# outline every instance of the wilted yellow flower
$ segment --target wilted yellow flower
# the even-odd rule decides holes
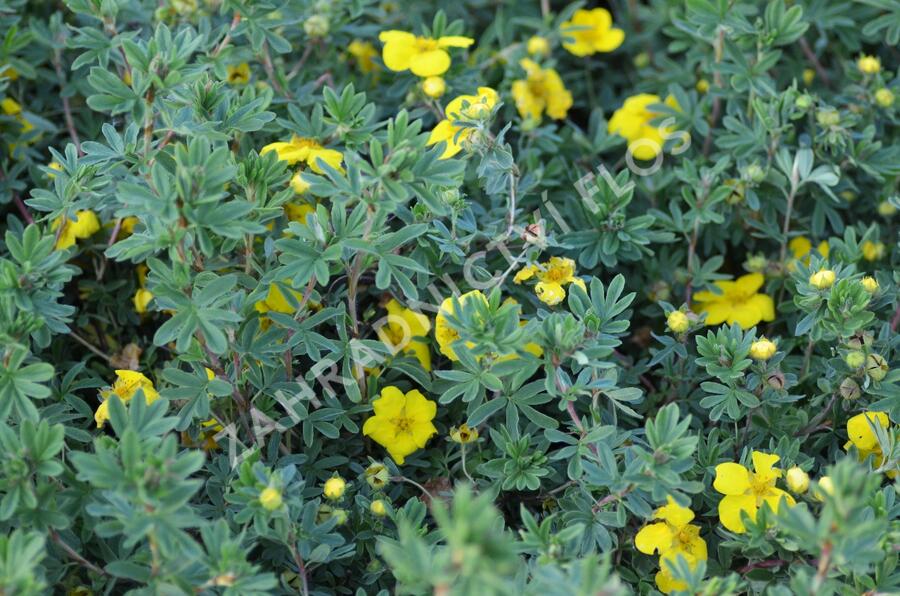
[[[873,381],[882,381],[886,376],[890,369],[888,364],[884,357],[874,353],[867,356],[865,366],[866,373]]]
[[[861,249],[864,259],[868,261],[873,261],[881,259],[885,253],[885,245],[881,242],[874,242],[866,240],[862,245]]]
[[[243,85],[250,81],[250,68],[248,63],[244,62],[237,65],[231,65],[227,66],[227,82],[232,85]]]
[[[74,221],[66,218],[62,230],[59,234],[55,246],[57,250],[65,249],[74,245],[77,239],[84,239],[89,237],[100,230],[100,223],[96,214],[90,210],[76,211],[76,218]],[[51,226],[52,231],[58,229],[63,217],[55,219]]]
[[[572,95],[565,87],[563,82],[557,71],[551,68],[542,68],[535,62],[529,59],[522,59],[519,64],[525,71],[527,78],[523,80],[517,80],[512,83],[511,92],[516,104],[517,109],[521,117],[539,123],[545,112],[550,118],[557,120],[564,119],[573,103]]]
[[[454,442],[461,444],[467,444],[475,441],[478,439],[479,435],[477,428],[470,428],[467,424],[463,424],[458,427],[452,427],[449,433],[450,439]]]
[[[375,59],[378,55],[378,51],[371,42],[356,39],[350,43],[347,49],[355,60],[357,66],[362,73],[366,74],[376,71],[379,67]]]
[[[563,23],[561,29],[564,38],[563,45],[570,53],[580,57],[591,55],[598,52],[612,52],[624,42],[625,34],[623,30],[612,27],[613,22],[610,12],[602,7],[591,10],[580,9],[575,12],[570,20]]]
[[[379,338],[393,353],[400,351],[415,356],[425,370],[431,371],[431,358],[428,343],[422,338],[426,338],[431,328],[431,323],[428,317],[421,313],[402,306],[397,300],[392,298],[385,306],[388,314],[386,323],[375,330]]]
[[[514,283],[520,283],[536,276],[539,281],[535,286],[535,293],[542,302],[551,306],[558,304],[567,296],[564,286],[573,283],[586,290],[583,280],[575,276],[575,261],[569,258],[557,257],[551,257],[548,262],[524,267],[514,277]]]
[[[384,44],[382,55],[384,63],[391,71],[401,72],[407,70],[420,77],[426,77],[442,75],[448,70],[451,64],[451,58],[446,49],[452,47],[466,48],[474,43],[474,39],[460,36],[445,36],[436,39],[418,36],[408,32],[393,30],[380,33],[379,38]]]
[[[820,290],[822,290],[832,287],[836,277],[834,270],[824,269],[810,275],[809,284]]]
[[[108,398],[115,393],[123,403],[128,403],[140,389],[147,403],[151,404],[159,398],[159,394],[155,389],[151,380],[139,372],[128,370],[115,370],[117,378],[111,388],[100,392],[102,400],[95,413],[95,421],[98,428],[102,428],[109,417],[109,405]]]
[[[476,130],[472,127],[457,126],[453,122],[481,120],[487,117],[499,99],[497,92],[490,87],[479,87],[476,95],[462,95],[455,98],[447,104],[445,110],[446,118],[438,123],[432,131],[427,142],[429,146],[438,144],[442,141],[446,143],[446,147],[440,158],[445,159],[452,157],[461,151],[465,143]]]
[[[782,502],[786,502],[790,506],[796,505],[792,495],[775,486],[777,479],[781,478],[782,470],[772,467],[781,459],[778,455],[752,451],[754,470],[752,474],[747,468],[737,463],[724,463],[716,466],[716,477],[713,485],[716,490],[724,495],[718,506],[719,517],[723,526],[736,533],[744,533],[746,529],[741,518],[741,511],[746,512],[751,519],[755,520],[759,508],[765,501],[773,511],[777,512]]]
[[[865,55],[861,55],[857,61],[857,66],[860,71],[866,74],[876,74],[881,71],[881,65],[880,58],[873,56]]]
[[[757,361],[766,361],[773,357],[777,351],[777,345],[764,336],[752,343],[750,349],[750,356]]]
[[[342,498],[346,488],[346,481],[339,476],[333,476],[326,481],[324,485],[323,492],[324,496],[330,500],[338,500]]]
[[[443,78],[439,76],[432,76],[425,79],[422,84],[423,92],[429,97],[436,99],[442,97],[446,90],[446,84]]]
[[[143,314],[147,312],[147,307],[149,303],[153,298],[153,294],[148,290],[144,288],[138,288],[133,298],[133,302],[135,310],[138,314]]]
[[[607,126],[609,134],[617,134],[626,139],[629,143],[628,149],[636,159],[650,160],[655,158],[662,150],[666,139],[672,134],[673,128],[653,125],[652,121],[659,118],[661,114],[650,109],[650,105],[664,103],[677,110],[679,106],[674,97],[670,96],[663,102],[659,96],[654,94],[641,93],[627,98],[622,107],[615,111]]]
[[[363,435],[369,436],[376,442],[386,448],[393,459],[400,465],[404,463],[405,457],[424,447],[430,437],[438,432],[432,422],[437,410],[436,403],[427,399],[417,390],[411,390],[405,394],[396,386],[388,386],[382,390],[379,398],[372,402],[374,415],[366,420],[363,427]]]
[[[324,148],[316,140],[293,136],[289,142],[277,142],[269,144],[262,148],[260,153],[264,154],[270,151],[275,151],[279,159],[293,165],[301,161],[305,162],[315,173],[319,174],[323,173],[323,169],[319,166],[317,160],[321,160],[338,171],[343,171],[341,167],[343,157],[340,151]]]
[[[374,462],[365,469],[365,478],[370,487],[375,490],[380,490],[387,484],[390,479],[390,476],[386,466],[379,462]]]
[[[532,36],[527,42],[527,50],[528,54],[538,56],[544,56],[550,54],[550,46],[548,41],[546,38],[539,36]]]
[[[764,276],[759,273],[750,273],[732,281],[717,281],[713,284],[722,292],[718,294],[708,291],[697,292],[694,296],[696,304],[692,307],[695,312],[706,314],[706,325],[718,325],[724,322],[729,325],[736,323],[743,329],[748,329],[756,325],[761,321],[773,321],[775,317],[775,308],[773,299],[769,295],[757,293],[764,283]]]
[[[893,92],[886,88],[881,88],[876,91],[874,95],[877,104],[881,107],[885,108],[889,108],[894,105],[895,97]]]

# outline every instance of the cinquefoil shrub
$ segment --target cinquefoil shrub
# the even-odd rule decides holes
[[[0,592],[7,594],[653,594],[884,594],[900,592],[897,489],[900,388],[898,61],[900,6],[895,0],[653,0],[604,3],[332,0],[0,0],[0,203],[4,212],[0,259]]]

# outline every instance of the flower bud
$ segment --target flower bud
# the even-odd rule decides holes
[[[752,342],[750,349],[750,354],[752,358],[758,361],[766,361],[773,357],[777,351],[777,345],[763,336],[759,340]]]
[[[829,476],[823,476],[818,479],[816,489],[813,495],[816,500],[821,502],[825,500],[825,495],[829,495],[833,494],[834,490],[833,482]]]
[[[833,284],[836,278],[834,271],[827,269],[823,269],[811,275],[808,282],[814,287],[820,290],[829,289]]]
[[[884,379],[889,371],[889,367],[887,362],[880,354],[870,354],[865,361],[866,373],[873,381],[880,381]]]
[[[798,495],[804,494],[809,489],[810,479],[809,475],[796,465],[787,471],[786,476],[786,482],[790,491]]]
[[[307,192],[311,185],[302,176],[302,172],[298,171],[293,176],[290,181],[290,184],[295,193],[296,194],[301,195]]]
[[[756,163],[751,163],[746,167],[745,173],[748,179],[755,183],[759,183],[763,181],[766,176],[766,172],[761,166]]]
[[[778,390],[782,390],[785,385],[785,378],[784,374],[780,371],[775,371],[768,375],[766,380],[768,385],[772,388]]]
[[[366,481],[373,490],[380,490],[390,481],[389,473],[385,465],[379,462],[374,462],[366,469],[365,474]]]
[[[795,100],[795,107],[801,110],[806,110],[810,108],[813,104],[813,98],[807,94],[799,95]]]
[[[877,242],[865,241],[860,248],[864,259],[868,261],[873,261],[881,259],[884,255],[885,251],[885,245],[881,242]]]
[[[279,509],[283,503],[281,492],[277,489],[273,487],[268,487],[261,491],[258,499],[265,510],[272,511]]]
[[[383,517],[387,514],[387,510],[384,501],[380,499],[376,499],[371,502],[370,507],[370,512],[374,515],[379,517]]]
[[[635,67],[639,69],[646,68],[650,63],[650,55],[646,52],[639,52],[633,59],[633,63]]]
[[[865,74],[875,74],[881,71],[881,63],[879,58],[877,57],[865,55],[861,55],[857,62],[857,66],[860,71]]]
[[[802,80],[806,86],[810,86],[813,82],[816,74],[815,70],[810,68],[805,68],[802,73]]]
[[[842,381],[839,387],[839,392],[842,398],[846,400],[851,401],[858,399],[862,393],[859,384],[853,379],[848,377]]]
[[[870,276],[865,276],[860,282],[865,291],[871,294],[873,294],[877,292],[879,288],[879,284],[875,278]]]
[[[768,261],[765,256],[761,254],[749,255],[744,264],[745,270],[752,272],[763,272],[768,265]]]
[[[897,209],[890,201],[886,200],[880,202],[877,208],[879,215],[886,217],[892,216],[896,213]]]
[[[845,359],[846,364],[851,368],[854,369],[861,367],[865,362],[866,358],[864,353],[861,351],[855,350],[846,354]]]
[[[443,78],[439,76],[432,76],[427,78],[423,81],[422,86],[423,92],[429,97],[436,99],[444,95],[446,88],[446,84]]]
[[[334,476],[326,481],[323,490],[325,497],[331,500],[338,500],[342,498],[346,488],[346,482],[339,476]]]
[[[539,36],[532,36],[527,43],[527,52],[531,55],[535,55],[544,56],[549,54],[550,50],[549,42],[546,38]]]
[[[893,93],[889,89],[885,88],[880,88],[882,89],[877,90],[874,95],[876,103],[881,107],[886,108],[890,108],[894,104],[895,98]]]
[[[710,87],[709,80],[701,78],[696,82],[695,87],[698,92],[702,94],[706,94]]]
[[[667,318],[667,324],[670,330],[671,330],[675,333],[684,333],[690,328],[690,322],[686,314],[681,311],[672,311]]]
[[[326,36],[328,33],[331,26],[327,17],[319,14],[315,14],[306,19],[303,24],[304,30],[309,37],[314,38],[320,38]]]
[[[823,126],[837,126],[840,122],[840,114],[833,108],[824,108],[817,110],[816,115],[817,122]]]
[[[348,516],[348,512],[343,509],[333,509],[330,517],[336,519],[337,525],[342,525],[347,522]]]

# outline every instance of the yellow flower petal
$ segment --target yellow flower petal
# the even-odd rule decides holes
[[[638,550],[645,554],[652,555],[657,551],[660,553],[664,552],[670,548],[674,537],[673,533],[666,523],[654,523],[648,525],[641,529],[635,537],[635,545]]]
[[[741,512],[745,510],[751,519],[755,519],[758,509],[756,503],[756,497],[752,495],[726,495],[720,502],[718,506],[718,511],[720,520],[723,526],[729,530],[736,533],[743,533],[747,531],[741,518]]]
[[[720,464],[716,466],[716,477],[712,486],[719,492],[726,495],[742,495],[751,488],[749,471],[744,466],[731,462]]]

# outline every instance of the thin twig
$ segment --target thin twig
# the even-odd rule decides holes
[[[709,155],[711,148],[713,132],[719,118],[721,110],[721,99],[717,95],[713,100],[712,110],[709,122],[709,130],[704,141],[703,150],[704,158]],[[715,63],[717,67],[721,62],[723,57],[724,49],[724,41],[725,29],[720,27],[718,33],[714,46],[715,58]],[[721,73],[716,67],[714,74],[714,80],[717,91],[721,89],[723,85]]]
[[[111,362],[111,357],[109,356],[80,336],[74,331],[70,329],[69,334],[74,339],[81,344],[90,351],[103,359],[107,362]]]
[[[28,224],[33,224],[34,220],[27,207],[17,193],[13,192],[12,195],[13,201],[20,213]]]
[[[56,530],[50,528],[49,532],[50,536],[54,543],[58,545],[67,555],[67,556],[87,569],[101,576],[107,576],[108,574],[105,570],[92,563],[86,559],[65,542]]]
[[[79,156],[84,155],[81,146],[79,137],[75,126],[69,99],[64,93],[63,88],[66,84],[66,79],[61,64],[59,51],[55,51],[52,60],[53,64],[60,86],[60,96],[63,108],[65,122],[71,140],[74,145]]]
[[[804,37],[801,37],[799,41],[800,47],[804,54],[813,66],[825,85],[830,87],[831,83],[830,78],[826,70],[819,60],[815,53],[813,51]]]
[[[235,12],[229,30],[218,45],[213,51],[210,56],[213,58],[217,57],[220,52],[230,43],[233,33],[241,21],[241,16],[239,12]]]

